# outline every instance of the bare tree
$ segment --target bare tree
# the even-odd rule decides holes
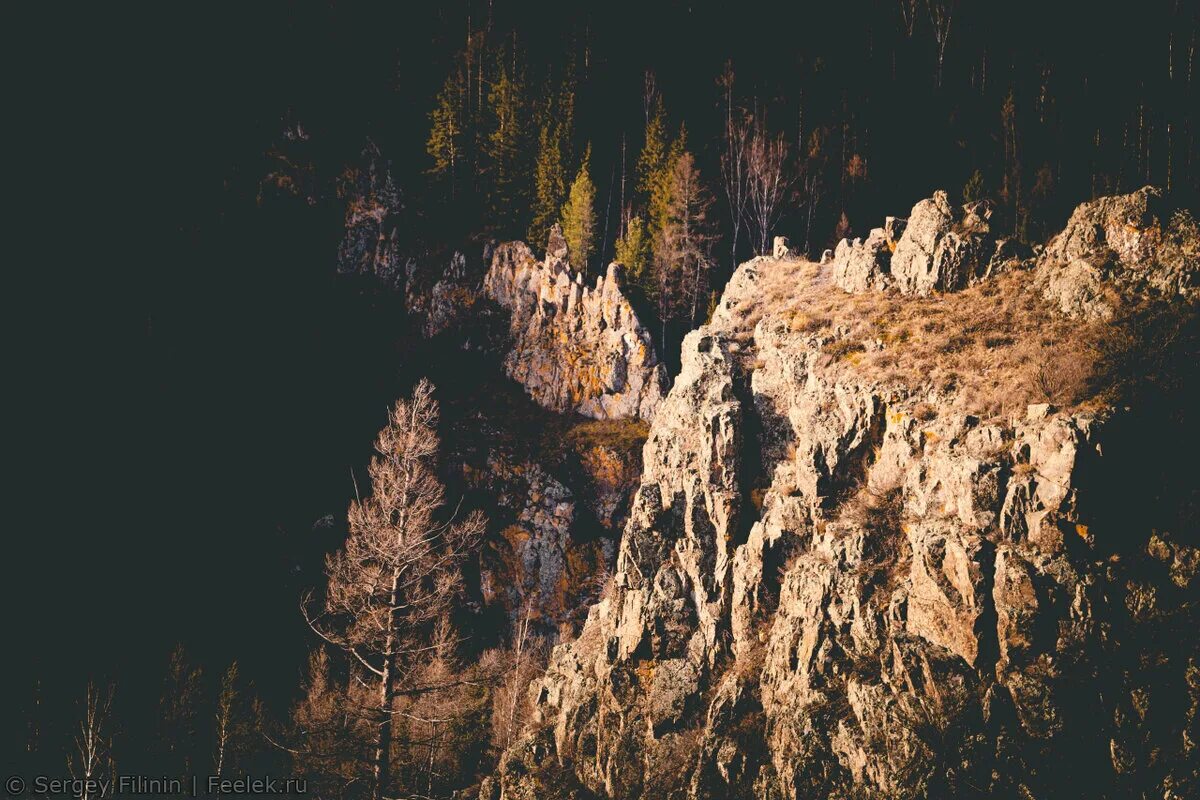
[[[769,251],[769,240],[794,177],[787,168],[788,148],[783,135],[772,135],[767,132],[764,121],[760,118],[755,121],[748,148],[747,162],[749,199],[748,203],[750,228],[755,238],[756,253],[763,254]]]
[[[734,74],[731,62],[727,62],[725,70],[718,81],[724,92],[725,109],[724,148],[721,157],[722,181],[730,212],[731,238],[731,270],[737,267],[737,246],[741,229],[745,221],[749,192],[748,158],[751,127],[749,117],[740,109],[735,109],[733,97]]]
[[[942,83],[942,74],[945,52],[952,25],[955,0],[927,0],[927,5],[937,47],[937,64],[936,83],[939,88]]]
[[[314,613],[311,594],[302,605],[308,623],[320,637],[351,655],[358,668],[357,681],[373,688],[375,699],[367,711],[374,730],[373,798],[381,800],[389,793],[395,698],[446,690],[454,681],[429,683],[418,679],[425,661],[439,645],[430,642],[439,623],[447,619],[462,583],[460,562],[473,549],[484,528],[483,516],[475,512],[458,521],[457,514],[441,515],[445,492],[434,471],[439,444],[436,429],[439,412],[431,383],[422,378],[410,397],[399,400],[376,441],[377,455],[369,465],[372,495],[350,504],[349,533],[345,547],[326,559],[328,586],[323,609]]]
[[[918,0],[899,0],[900,11],[905,32],[907,37],[911,38],[917,17],[917,12]]]
[[[803,201],[806,208],[806,218],[804,244],[804,250],[807,255],[809,251],[812,227],[815,211],[821,197],[821,183],[819,170],[808,168],[805,172],[801,185]]]
[[[221,778],[231,768],[236,768],[238,759],[244,755],[247,734],[250,727],[245,701],[239,684],[240,674],[238,663],[234,660],[223,674],[217,698],[217,705],[214,717],[214,740],[213,771],[214,777]]]
[[[159,707],[159,743],[163,766],[174,776],[186,776],[194,773],[194,767],[202,756],[199,745],[200,737],[200,715],[202,699],[202,670],[190,664],[182,644],[178,644],[171,652]]]
[[[375,730],[360,709],[372,702],[368,688],[359,682],[342,683],[332,675],[328,653],[323,647],[310,654],[308,666],[301,688],[303,693],[292,712],[294,748],[267,737],[274,745],[291,753],[297,773],[304,775],[317,796],[355,796],[349,788],[363,782],[360,765],[370,761]]]
[[[96,782],[106,771],[110,771],[112,761],[111,750],[110,716],[115,687],[111,683],[103,689],[98,688],[92,680],[88,681],[82,717],[79,724],[79,731],[74,740],[73,751],[67,756],[67,764],[70,775],[83,786],[82,800],[90,800],[101,795],[95,793]]]
[[[648,69],[644,71],[643,82],[643,100],[645,123],[648,127],[652,111],[656,104],[658,97],[658,90],[655,72]]]
[[[530,628],[534,605],[534,597],[528,597],[525,602],[525,608],[517,623],[512,667],[504,682],[501,697],[507,707],[503,724],[503,750],[510,748],[514,740],[514,735],[524,723],[523,715],[518,715],[530,676],[522,668],[527,662],[527,651],[531,646]]]

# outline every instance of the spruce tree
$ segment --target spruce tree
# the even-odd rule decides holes
[[[655,183],[659,180],[667,159],[669,146],[666,128],[665,108],[660,98],[646,124],[644,145],[637,163],[637,171],[638,183],[637,188],[639,199],[645,203],[649,203],[652,195]]]
[[[590,144],[585,152],[579,171],[571,187],[569,198],[562,211],[562,226],[573,266],[583,272],[586,277],[588,264],[595,249],[596,214],[595,209],[595,187],[589,175],[590,163]]]
[[[487,209],[496,225],[506,232],[512,232],[516,225],[519,212],[527,206],[526,178],[527,172],[523,163],[526,142],[524,89],[522,77],[513,68],[502,62],[488,95],[490,130],[484,143],[490,177]]]
[[[431,126],[425,149],[434,162],[429,171],[445,188],[448,199],[455,199],[461,166],[465,153],[465,143],[463,119],[464,89],[461,73],[455,68],[448,76],[437,96],[436,105],[429,115]]]
[[[625,269],[627,282],[632,286],[637,288],[647,297],[652,296],[652,281],[649,268],[651,256],[650,240],[643,219],[639,216],[634,216],[628,220],[624,234],[616,241],[615,258]]]
[[[535,184],[533,219],[528,230],[528,241],[535,247],[544,246],[550,229],[558,215],[566,192],[566,180],[561,143],[560,125],[544,123],[540,129],[538,154],[534,172]]]
[[[547,121],[539,129],[537,155],[534,167],[533,217],[528,230],[528,241],[535,247],[542,246],[547,240],[550,228],[558,218],[567,194],[567,166],[573,159],[575,88],[572,63],[568,63],[565,76],[557,90],[548,85],[540,116]]]

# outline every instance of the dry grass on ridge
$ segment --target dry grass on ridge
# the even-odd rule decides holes
[[[764,260],[758,264],[758,289],[731,310],[735,338],[750,346],[755,325],[766,316],[782,318],[793,332],[818,336],[827,357],[827,368],[914,387],[932,387],[954,397],[959,410],[987,417],[1022,413],[1028,403],[1048,402],[1075,409],[1095,396],[1095,373],[1100,343],[1112,326],[1066,318],[1044,301],[1034,285],[1031,271],[1011,271],[963,291],[920,298],[889,292],[846,293],[832,283],[832,267],[801,260]]]

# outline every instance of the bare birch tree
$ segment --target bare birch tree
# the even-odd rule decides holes
[[[395,699],[441,691],[456,685],[453,681],[428,683],[418,678],[425,661],[440,645],[431,642],[439,622],[447,618],[462,585],[461,562],[477,543],[485,525],[481,514],[474,512],[459,521],[457,514],[443,515],[444,490],[434,471],[439,444],[436,429],[439,412],[432,384],[423,378],[414,389],[411,397],[399,400],[376,441],[377,456],[370,463],[371,495],[351,504],[348,516],[349,533],[345,546],[326,560],[328,586],[323,609],[316,610],[310,595],[301,606],[314,632],[354,658],[359,683],[373,688],[375,700],[364,711],[371,720],[374,735],[373,798],[381,800],[389,794]]]
[[[234,660],[223,674],[218,694],[213,730],[214,736],[213,775],[220,778],[237,767],[239,759],[245,755],[247,734],[250,730],[250,716],[240,684],[240,672],[238,664]]]
[[[936,84],[940,88],[942,84],[943,65],[946,47],[950,35],[954,12],[955,0],[927,0],[927,5],[937,47],[937,61]]]
[[[917,15],[918,0],[899,0],[899,4],[902,21],[906,35],[910,38],[912,36]]]
[[[770,135],[760,117],[755,122],[749,143],[747,160],[749,197],[748,206],[750,229],[755,239],[754,243],[758,254],[764,254],[770,251],[770,237],[777,222],[794,177],[788,167],[788,147],[782,134]]]
[[[725,70],[718,81],[724,92],[725,118],[723,137],[724,148],[721,157],[722,181],[730,213],[731,239],[731,270],[737,268],[737,249],[740,232],[745,221],[749,196],[748,153],[751,127],[748,116],[740,109],[735,109],[733,97],[734,74],[731,62],[727,62]]]
[[[112,761],[111,746],[110,716],[115,687],[111,683],[102,690],[92,681],[88,680],[82,716],[73,744],[73,749],[67,758],[68,770],[73,779],[82,782],[83,789],[82,800],[92,800],[100,795],[95,792],[96,782],[110,769]]]

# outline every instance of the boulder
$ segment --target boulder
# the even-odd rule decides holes
[[[832,261],[834,268],[834,283],[847,292],[860,292],[875,289],[881,290],[889,286],[891,253],[884,229],[875,227],[865,239],[841,240],[835,249]]]
[[[560,224],[556,222],[552,226],[549,233],[545,254],[545,268],[553,274],[557,274],[563,270],[569,268],[569,249]]]
[[[773,258],[780,259],[788,257],[791,253],[787,237],[783,236],[775,236],[773,244]]]
[[[933,197],[916,203],[905,225],[897,225],[895,220],[887,240],[896,242],[891,261],[891,271],[896,287],[904,294],[926,295],[934,291],[954,291],[972,285],[990,274],[988,268],[995,250],[995,241],[988,222],[993,209],[988,201],[978,201],[957,209],[950,203],[944,191],[937,191]],[[899,239],[892,238],[899,232]]]

